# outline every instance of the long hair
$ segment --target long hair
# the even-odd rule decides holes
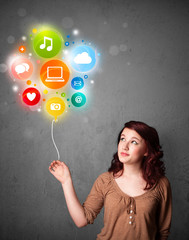
[[[142,122],[136,121],[131,121],[126,123],[125,123],[123,128],[119,134],[118,137],[117,141],[117,145],[119,144],[120,140],[121,134],[125,128],[128,128],[134,130],[144,139],[148,149],[148,155],[143,157],[142,164],[142,171],[143,177],[147,184],[144,190],[150,189],[161,177],[165,175],[165,169],[164,162],[159,159],[163,157],[163,152],[160,145],[159,141],[159,137],[157,132],[155,128],[151,127],[146,124]],[[123,173],[123,163],[119,161],[118,152],[116,152],[113,156],[113,160],[111,161],[111,165],[109,169],[107,171],[112,172],[115,177],[119,171],[119,175],[120,177]]]

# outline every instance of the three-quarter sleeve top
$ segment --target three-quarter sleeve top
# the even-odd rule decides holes
[[[117,184],[113,176],[113,173],[105,172],[97,178],[86,200],[83,204],[85,214],[88,224],[92,224],[104,205],[104,226],[101,231],[97,236],[97,240],[163,240],[167,239],[170,230],[172,205],[172,197],[170,184],[167,178],[163,177],[149,190],[140,196],[132,197],[129,196],[122,191]]]

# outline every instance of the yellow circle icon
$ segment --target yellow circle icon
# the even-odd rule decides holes
[[[61,98],[57,97],[52,97],[54,98],[50,98],[47,102],[46,104],[46,108],[47,112],[51,115],[54,116],[56,122],[58,116],[59,116],[64,112],[65,108],[66,107],[64,102]]]

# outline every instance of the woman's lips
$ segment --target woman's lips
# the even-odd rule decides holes
[[[121,151],[121,156],[125,157],[128,156],[129,156],[129,154],[122,152]]]

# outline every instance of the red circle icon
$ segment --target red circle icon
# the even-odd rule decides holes
[[[23,92],[22,96],[24,103],[25,103],[30,106],[33,106],[37,104],[40,100],[41,96],[39,91],[35,88],[28,88]]]

